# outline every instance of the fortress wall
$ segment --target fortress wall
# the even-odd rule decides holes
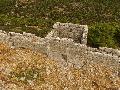
[[[66,65],[68,63],[72,63],[77,67],[81,68],[85,66],[87,66],[93,63],[99,63],[104,64],[104,65],[109,67],[114,70],[115,73],[119,73],[118,72],[120,68],[120,51],[115,49],[109,48],[100,48],[100,49],[88,47],[85,44],[75,43],[73,39],[67,38],[51,37],[52,38],[45,37],[47,38],[42,38],[38,37],[33,34],[27,33],[19,34],[21,33],[15,33],[13,32],[7,33],[3,31],[0,31],[0,42],[2,42],[7,44],[11,47],[16,48],[20,47],[25,48],[27,48],[44,53],[50,58],[56,60],[60,62],[64,65]]]
[[[54,39],[50,42],[49,43],[47,47],[47,53],[49,54],[47,54],[50,58],[63,62],[61,61],[68,63],[66,62],[70,63],[68,62],[75,64],[75,66],[79,67],[80,68],[84,67],[85,66],[83,65],[88,66],[93,63],[100,63],[106,66],[111,68],[112,69],[116,71],[113,71],[117,73],[118,70],[119,72],[120,63],[119,65],[120,59],[118,56],[110,54],[102,53],[96,51],[96,53],[94,50],[94,52],[89,49],[91,48],[87,49],[89,48],[85,45],[78,44],[73,42],[73,41],[66,39],[68,38],[64,38],[62,39]]]
[[[26,33],[24,32],[23,34],[11,32],[7,33],[4,31],[0,31],[0,42],[8,44],[10,47],[15,48],[20,48],[18,47],[24,48],[28,48],[34,50],[39,51],[43,53],[45,53],[46,49],[45,51],[46,47],[47,44],[45,43],[49,40],[46,39],[45,41],[45,38],[41,38],[36,36],[35,35],[30,33]]]
[[[53,27],[55,29],[50,32],[52,33],[49,33],[47,37],[54,37],[65,38],[69,38],[75,40],[73,41],[79,43],[83,44],[87,44],[87,40],[88,26],[87,25],[83,25],[68,23],[62,23],[58,22],[54,24]]]

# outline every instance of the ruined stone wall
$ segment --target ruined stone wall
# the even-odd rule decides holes
[[[77,43],[71,38],[66,38],[52,37],[48,36],[44,38],[42,38],[38,37],[33,34],[27,33],[24,32],[23,34],[11,32],[7,33],[4,31],[0,31],[0,42],[7,43],[10,47],[15,48],[19,47],[32,49],[33,50],[41,52],[45,54],[50,58],[58,61],[62,63],[64,66],[70,63],[74,64],[76,67],[81,68],[90,64],[91,63],[100,63],[104,64],[104,65],[109,67],[114,70],[115,74],[117,74],[120,68],[120,51],[116,49],[109,48],[105,48],[105,47],[99,49],[95,48],[88,47],[84,44]],[[51,35],[53,34],[49,34],[47,35]]]
[[[82,44],[75,43],[72,41],[66,38],[61,38],[63,39],[54,39],[50,41],[47,47],[47,54],[50,58],[63,62],[64,66],[65,65],[70,62],[71,63],[75,64],[76,67],[81,68],[88,65],[89,66],[92,62],[92,64],[95,63],[101,63],[106,66],[111,68],[111,69],[115,70],[116,74],[120,68],[119,69],[120,65],[119,63],[120,59],[118,55],[117,57],[117,54],[115,54],[111,53],[111,54],[104,51],[105,52],[101,51],[97,50],[99,49],[87,47],[86,45],[82,45]]]
[[[73,39],[74,41],[75,42],[83,44],[87,44],[87,37],[88,29],[87,25],[83,25],[68,23],[62,23],[58,22],[53,25],[54,30],[53,30],[49,33],[47,37],[50,37],[48,38],[52,37],[67,38]]]
[[[24,48],[29,48],[30,49],[39,51],[44,53],[46,50],[45,51],[46,47],[47,44],[46,44],[48,40],[47,39],[38,37],[33,34],[29,33],[27,33],[23,32],[23,34],[11,32],[7,33],[4,31],[0,30],[0,42],[8,44],[10,47],[15,48],[19,47]]]

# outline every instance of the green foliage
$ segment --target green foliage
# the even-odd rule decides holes
[[[100,1],[96,0],[60,0],[35,0],[36,2],[27,3],[27,4],[22,3],[18,3],[16,8],[15,4],[16,6],[16,0],[2,0],[0,4],[1,5],[0,10],[1,10],[0,14],[5,14],[9,16],[9,17],[12,16],[18,20],[16,24],[17,25],[27,23],[25,24],[30,24],[28,23],[32,22],[32,25],[39,25],[39,23],[37,22],[35,22],[42,18],[44,22],[45,21],[49,26],[49,24],[47,21],[51,20],[55,22],[57,21],[64,22],[69,22],[85,24],[91,24],[97,22],[119,22],[120,18],[120,5],[119,0],[99,0]],[[23,20],[21,22],[21,17],[24,17],[25,21],[27,20],[25,19],[29,19],[28,21],[30,20],[30,22],[22,22]],[[11,20],[11,22],[16,22],[12,20]]]
[[[5,31],[9,32],[10,31],[20,33],[24,32],[23,31],[28,33],[32,33],[36,35],[41,37],[45,37],[45,35],[49,32],[50,32],[51,29],[53,24],[53,21],[49,19],[50,20],[40,19],[36,19],[28,17],[28,18],[21,17],[17,17],[17,18],[12,16],[8,16],[4,14],[1,14],[0,17],[0,28]],[[29,26],[33,26],[34,27],[29,27]],[[38,26],[38,27],[36,26],[37,24]],[[38,28],[33,28],[36,27]]]
[[[116,48],[116,47],[120,46],[119,41],[120,43],[120,32],[118,27],[120,27],[120,24],[111,24],[113,22],[119,23],[120,21],[120,4],[119,0],[32,0],[36,2],[31,2],[31,0],[28,0],[28,3],[21,3],[17,1],[19,0],[0,0],[0,29],[7,31],[11,31],[18,32],[22,33],[23,31],[36,34],[38,36],[44,37],[52,28],[52,25],[56,22],[68,22],[81,24],[85,24],[89,25],[89,32],[88,45],[95,47],[104,46],[112,47]],[[38,29],[26,27],[27,26],[37,26],[41,29],[38,30]],[[18,27],[22,27],[20,28],[18,30]]]
[[[119,36],[120,31],[120,27],[118,23],[96,23],[96,24],[89,26],[88,42],[88,46],[89,45],[93,47],[100,47],[98,46],[106,47],[110,47],[115,48],[119,47],[120,43],[119,40],[120,34]]]
[[[29,69],[21,70],[18,72],[14,71],[10,72],[9,78],[12,80],[16,80],[25,84],[29,84],[28,80],[29,82],[29,80],[32,81],[36,81],[36,83],[44,83],[45,82],[44,77],[45,72],[46,72],[44,67],[40,68],[42,69],[34,68]]]

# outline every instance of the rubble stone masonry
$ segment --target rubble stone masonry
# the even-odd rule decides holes
[[[119,73],[120,67],[120,50],[116,49],[108,48],[104,47],[100,47],[100,49],[88,47],[86,46],[87,38],[86,34],[88,33],[88,29],[86,25],[81,25],[66,23],[68,24],[62,23],[57,23],[53,25],[54,28],[45,38],[41,38],[34,35],[35,34],[27,33],[23,32],[23,34],[11,32],[7,33],[4,31],[0,30],[0,42],[8,44],[9,46],[13,48],[17,48],[21,47],[23,48],[27,48],[44,53],[45,54],[50,58],[58,61],[65,65],[68,63],[73,63],[76,67],[80,68],[84,66],[85,64],[96,63],[102,63],[107,66],[114,70],[114,73],[117,74]],[[62,29],[63,33],[61,31]],[[77,26],[77,30],[76,28]],[[70,34],[70,38],[69,36]],[[72,34],[73,33],[75,34]]]

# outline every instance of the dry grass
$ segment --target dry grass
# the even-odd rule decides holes
[[[97,63],[92,64],[80,69],[76,68],[71,64],[70,64],[66,67],[61,67],[59,63],[54,61],[55,60],[51,60],[44,55],[40,53],[32,51],[28,49],[20,49],[22,48],[15,49],[11,49],[5,45],[4,44],[0,44],[0,85],[1,89],[10,90],[119,90],[120,84],[120,77],[116,76],[113,76],[113,72],[110,68],[105,66],[101,64],[95,64]]]
[[[37,0],[17,0],[21,3],[26,3],[31,2],[35,2]]]

